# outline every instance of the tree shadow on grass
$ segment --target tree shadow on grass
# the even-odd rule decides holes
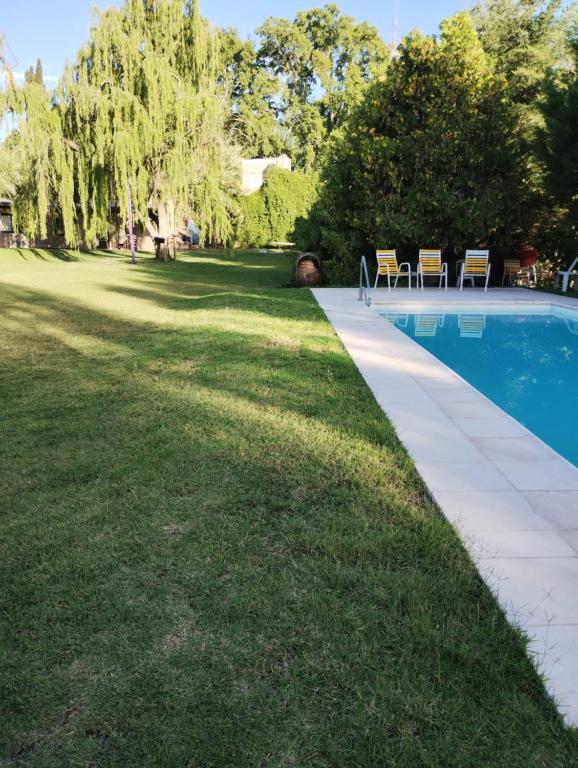
[[[35,259],[45,261],[49,261],[51,257],[59,261],[72,262],[79,261],[79,257],[68,250],[58,248],[54,249],[22,248],[15,248],[15,250],[23,260],[30,260],[26,257],[30,256]]]
[[[434,509],[392,430],[328,326],[314,333],[326,346],[307,351],[307,334],[284,340],[267,323],[261,299],[245,298],[238,315],[258,310],[263,323],[254,333],[220,324],[219,316],[176,328],[105,314],[68,299],[8,286],[6,312],[2,316],[4,355],[2,424],[12,439],[0,441],[7,527],[0,538],[6,658],[10,658],[10,685],[0,704],[5,731],[1,755],[31,765],[121,764],[126,767],[195,764],[238,766],[271,764],[273,755],[290,756],[295,765],[419,765],[425,753],[441,765],[492,764],[497,754],[507,766],[528,766],[547,753],[549,766],[569,765],[572,745],[526,656],[518,633],[510,628],[462,550],[454,532]]]
[[[308,292],[300,289],[257,289],[253,291],[232,289],[227,289],[217,284],[197,283],[192,282],[187,285],[165,281],[146,280],[142,288],[110,285],[104,287],[113,293],[145,301],[167,310],[181,311],[233,309],[261,312],[266,315],[287,319],[324,323],[324,319],[319,308]]]
[[[193,261],[164,264],[150,260],[131,269],[133,285],[104,284],[105,289],[118,294],[145,300],[161,308],[178,311],[200,309],[206,310],[223,308],[250,309],[258,312],[261,305],[265,315],[313,321],[317,318],[323,323],[323,316],[308,290],[286,288],[291,278],[291,270],[284,256],[253,254],[251,260],[231,261],[230,255],[215,253],[208,262]],[[264,272],[252,268],[256,265],[263,264],[265,257]]]
[[[293,269],[292,262],[288,256],[281,254],[265,254],[234,251],[208,251],[187,258],[169,262],[159,261],[153,258],[141,259],[132,270],[143,275],[154,275],[156,280],[170,283],[183,281],[189,278],[196,282],[221,286],[225,289],[232,287],[252,289],[257,288],[280,288],[290,283]]]
[[[211,311],[200,320],[192,319],[189,327],[179,325],[178,330],[128,318],[120,320],[87,308],[76,302],[46,295],[41,292],[6,286],[3,290],[6,320],[21,324],[22,332],[31,338],[48,337],[60,344],[90,355],[92,338],[97,348],[97,360],[101,357],[98,348],[114,350],[117,344],[130,361],[139,358],[145,371],[184,387],[198,385],[226,395],[252,400],[262,407],[278,408],[312,420],[325,421],[328,427],[360,439],[369,438],[379,444],[397,444],[392,427],[384,417],[364,421],[368,408],[375,415],[380,414],[361,377],[334,336],[308,292],[274,291],[252,294],[223,292],[194,300],[186,299],[188,309]],[[290,324],[281,336],[279,320],[301,323],[307,321],[310,331],[306,333],[299,327],[295,334]],[[156,300],[167,310],[181,309],[181,300],[162,296]],[[121,289],[119,293],[141,299],[144,292]],[[146,290],[143,297],[150,301],[151,293]],[[405,452],[400,447],[399,456],[405,460]]]

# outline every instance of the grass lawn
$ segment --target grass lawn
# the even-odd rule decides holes
[[[201,252],[166,265],[143,256],[133,268],[125,255],[0,251],[0,500],[0,765],[51,768],[364,768],[395,766],[566,768],[577,763],[578,734],[565,730],[524,652],[524,639],[507,624],[449,526],[429,499],[412,463],[308,290],[286,289],[292,267],[285,255]]]

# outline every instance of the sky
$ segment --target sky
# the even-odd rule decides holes
[[[1,0],[0,31],[5,39],[7,59],[13,71],[21,74],[40,57],[43,63],[46,86],[54,86],[67,61],[73,61],[77,50],[87,38],[94,7],[107,7],[116,3],[109,0]],[[249,36],[269,16],[293,17],[297,11],[325,4],[325,0],[253,0],[249,2],[242,0],[201,0],[201,12],[216,26],[235,27],[243,37]],[[440,21],[455,12],[471,6],[470,0],[399,0],[399,35],[417,27],[428,34],[436,32]],[[336,0],[343,12],[353,16],[359,21],[367,21],[378,27],[386,42],[392,41],[395,0]]]

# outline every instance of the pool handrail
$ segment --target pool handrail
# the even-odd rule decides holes
[[[371,283],[370,283],[366,257],[362,255],[360,260],[359,283],[359,288],[358,301],[365,301],[366,305],[370,308],[372,297],[372,292]]]

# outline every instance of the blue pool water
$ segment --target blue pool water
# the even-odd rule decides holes
[[[418,314],[383,314],[388,320],[466,380],[571,462],[578,467],[578,315],[558,313],[550,314],[485,314],[474,311],[461,314],[444,314],[437,310]]]

